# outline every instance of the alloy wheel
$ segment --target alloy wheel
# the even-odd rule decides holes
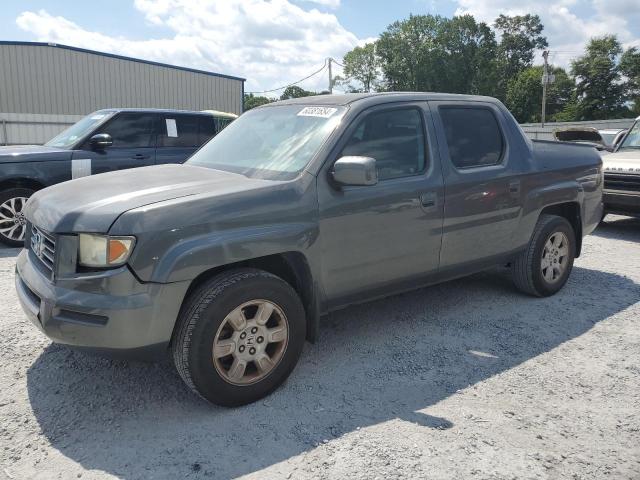
[[[262,379],[272,372],[282,358],[287,347],[289,332],[287,318],[279,306],[268,300],[257,299],[242,304],[230,312],[225,318],[218,329],[214,339],[212,351],[213,360],[216,370],[225,381],[235,385],[250,385]]]
[[[561,232],[554,232],[548,238],[543,249],[541,261],[541,272],[544,279],[549,283],[555,283],[562,277],[567,268],[569,259],[569,241],[566,235]]]
[[[19,242],[24,240],[26,229],[26,218],[24,217],[23,210],[28,198],[26,197],[16,197],[5,200],[0,206],[0,235],[9,240]]]

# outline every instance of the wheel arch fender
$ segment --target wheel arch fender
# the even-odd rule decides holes
[[[553,214],[565,217],[570,222],[574,229],[577,243],[576,257],[580,252],[582,241],[582,225],[584,198],[584,190],[577,180],[568,180],[547,185],[531,190],[524,199],[522,216],[516,234],[514,244],[520,247],[527,245],[535,228],[537,222],[542,214]]]
[[[18,176],[4,179],[0,182],[0,192],[10,189],[15,188],[27,188],[36,191],[46,187],[46,183],[38,179],[27,177],[22,177]]]
[[[216,274],[236,268],[249,267],[264,270],[281,278],[291,285],[301,298],[307,318],[307,339],[314,342],[318,336],[320,314],[323,296],[318,280],[320,276],[315,254],[317,233],[317,225],[312,223],[298,223],[259,228],[243,229],[197,236],[188,240],[176,242],[160,257],[146,279],[145,267],[135,273],[143,280],[158,283],[168,283],[186,281],[191,282],[185,297],[185,300],[193,289]],[[136,271],[136,259],[131,268]]]

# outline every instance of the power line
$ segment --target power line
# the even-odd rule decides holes
[[[295,82],[290,83],[284,86],[269,90],[261,91],[245,92],[248,94],[256,94],[269,93],[277,91],[288,88],[289,86],[293,86],[302,82],[320,73],[325,69],[327,65],[326,59],[324,63],[320,69],[305,77]]]

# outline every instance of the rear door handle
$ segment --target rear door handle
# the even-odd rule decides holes
[[[515,181],[511,181],[509,184],[509,193],[513,195],[516,195],[520,193],[520,182],[521,181],[517,180]]]
[[[435,192],[427,192],[420,195],[420,202],[422,206],[426,208],[435,207],[436,203],[437,197]]]
[[[135,154],[130,158],[140,160],[142,159],[146,159],[149,158],[149,155],[146,155],[138,153],[136,154]]]

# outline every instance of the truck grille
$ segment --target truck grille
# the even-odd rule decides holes
[[[640,192],[640,175],[624,174],[613,173],[605,172],[604,181],[604,190],[610,190],[625,191]]]
[[[56,245],[55,238],[51,235],[32,225],[31,228],[29,243],[30,241],[30,248],[35,255],[40,261],[45,268],[46,271],[52,276],[54,271],[55,261],[55,249]]]

